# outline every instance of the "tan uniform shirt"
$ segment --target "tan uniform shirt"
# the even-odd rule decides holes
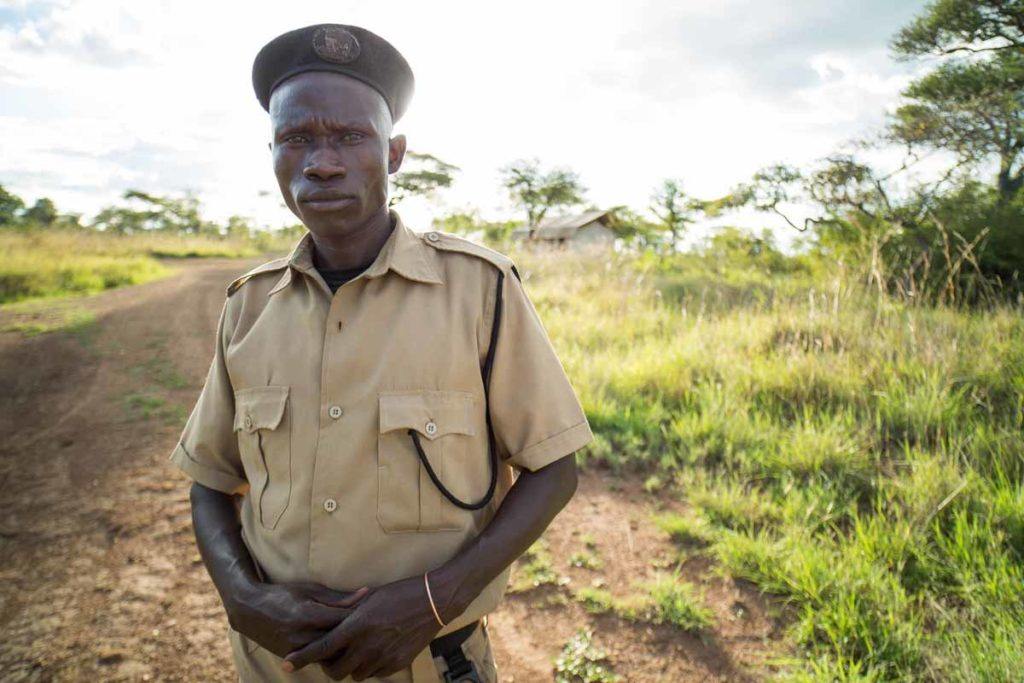
[[[314,581],[342,591],[375,586],[423,573],[444,563],[488,524],[512,483],[514,468],[536,470],[585,446],[592,438],[590,427],[539,318],[506,256],[451,234],[412,232],[393,211],[394,229],[369,268],[332,294],[313,266],[311,234],[303,235],[289,256],[259,266],[231,283],[219,321],[213,359],[203,388],[171,458],[192,480],[225,493],[244,493],[241,506],[242,536],[268,582]],[[466,511],[452,505],[430,481],[407,430],[414,429],[433,468],[454,496],[476,502],[487,490],[489,471],[482,365],[488,351],[499,268],[504,274],[502,312],[490,383],[490,413],[501,464],[496,495],[482,510]],[[441,635],[492,612],[506,590],[509,572],[506,568]]]

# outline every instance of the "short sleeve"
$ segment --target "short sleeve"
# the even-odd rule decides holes
[[[534,471],[578,450],[591,441],[593,436],[582,407],[533,305],[516,274],[508,274],[503,279],[502,311],[495,348],[489,388],[489,408],[496,441],[508,464]]]
[[[225,330],[228,311],[228,299],[226,299],[218,321],[213,358],[204,385],[176,446],[170,456],[170,460],[195,481],[204,486],[229,494],[243,492],[247,484],[238,449],[237,436],[233,430],[234,414],[234,394],[225,363],[224,352],[228,337]]]

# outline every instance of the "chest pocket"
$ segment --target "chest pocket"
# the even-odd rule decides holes
[[[378,442],[378,521],[386,532],[401,532],[462,529],[471,517],[444,498],[422,465],[408,430],[416,430],[425,455],[435,473],[454,490],[466,493],[479,487],[474,468],[466,466],[474,458],[485,458],[486,452],[475,453],[477,428],[474,409],[476,398],[471,392],[424,390],[379,393],[380,431]]]
[[[261,386],[235,391],[235,409],[234,428],[237,432],[239,449],[246,477],[250,485],[250,492],[261,525],[267,529],[275,528],[289,501],[291,489],[291,465],[290,424],[287,407],[289,386]]]

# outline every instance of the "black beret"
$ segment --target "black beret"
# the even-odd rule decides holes
[[[411,68],[403,56],[389,43],[379,36],[361,27],[338,24],[318,24],[290,31],[273,39],[260,50],[253,63],[252,78],[257,98],[264,109],[269,111],[269,102],[272,91],[287,78],[307,71],[326,71],[339,73],[358,79],[380,92],[388,105],[393,120],[397,121],[406,110],[414,89],[414,80]]]

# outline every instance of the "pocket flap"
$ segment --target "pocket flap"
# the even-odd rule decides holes
[[[407,392],[383,393],[379,395],[380,421],[380,434],[399,429],[413,429],[430,440],[447,434],[456,433],[473,436],[477,433],[473,418],[474,394],[460,391],[412,391]]]
[[[276,429],[283,415],[289,391],[289,386],[259,386],[235,391],[235,402],[234,429],[252,432],[258,429]]]

